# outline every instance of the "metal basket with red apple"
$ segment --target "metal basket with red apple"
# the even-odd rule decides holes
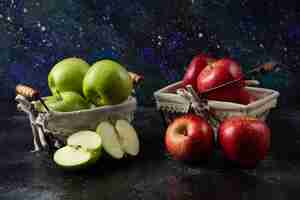
[[[54,65],[48,76],[48,85],[52,95],[45,97],[41,97],[38,91],[30,87],[23,85],[17,85],[16,90],[17,94],[16,99],[18,103],[17,108],[27,114],[30,120],[33,135],[34,151],[45,150],[55,150],[53,157],[54,161],[61,167],[69,169],[80,169],[95,163],[101,156],[104,152],[111,157],[117,159],[122,159],[125,155],[136,156],[139,152],[139,143],[138,136],[135,129],[130,123],[134,117],[134,113],[137,107],[136,99],[134,96],[134,87],[143,77],[133,72],[129,72],[119,63],[115,61],[106,59],[98,61],[91,66],[81,58],[66,58]]]
[[[161,89],[154,93],[158,110],[160,111],[165,122],[166,127],[165,144],[167,150],[174,159],[183,160],[200,160],[207,159],[211,156],[216,144],[219,145],[223,153],[227,159],[236,163],[243,167],[250,168],[255,167],[258,162],[264,159],[270,146],[270,141],[271,133],[265,121],[270,110],[276,106],[279,93],[274,90],[249,86],[255,84],[259,83],[254,80],[247,80],[247,76],[256,73],[271,71],[276,64],[272,62],[267,63],[255,67],[251,71],[244,73],[240,65],[232,59],[228,58],[215,59],[207,54],[200,54],[193,58],[186,70],[182,81],[170,85]]]

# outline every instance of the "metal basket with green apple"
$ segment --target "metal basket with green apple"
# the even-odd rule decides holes
[[[68,112],[58,112],[50,109],[44,102],[47,97],[40,97],[39,92],[36,90],[30,87],[22,85],[17,85],[16,90],[17,95],[15,99],[17,102],[17,108],[28,115],[32,131],[33,137],[34,151],[39,151],[45,149],[49,149],[58,148],[65,144],[68,136],[75,132],[82,130],[96,130],[98,123],[105,121],[115,121],[119,119],[124,119],[130,122],[134,119],[134,113],[137,108],[137,101],[134,95],[134,90],[132,91],[132,95],[126,100],[121,103],[114,105],[106,105],[98,107],[95,107]],[[136,73],[129,72],[129,74],[135,86],[144,78]],[[43,110],[37,109],[37,104],[42,105],[44,109]]]

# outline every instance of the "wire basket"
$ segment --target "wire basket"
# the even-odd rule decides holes
[[[255,117],[265,121],[271,109],[276,107],[277,103],[277,100],[279,96],[279,92],[270,89],[254,87],[245,87],[245,89],[257,98],[257,100],[247,105],[244,105],[236,103],[220,101],[208,100],[203,99],[202,103],[196,102],[196,103],[185,95],[179,92],[182,88],[182,82],[180,81],[163,88],[155,92],[154,95],[156,102],[157,109],[161,112],[163,118],[166,126],[170,123],[177,117],[181,115],[200,110],[197,114],[203,115],[200,111],[208,110],[213,117],[209,119],[214,129],[218,128],[219,122],[230,116],[236,116],[245,115]],[[195,92],[192,96],[196,94],[195,98],[199,98]],[[205,117],[207,118],[207,114]]]
[[[24,112],[28,115],[32,130],[33,136],[34,147],[34,151],[38,151],[42,149],[46,149],[57,148],[61,147],[65,142],[67,137],[71,134],[78,131],[83,130],[95,130],[98,124],[103,121],[111,121],[113,122],[119,119],[125,119],[130,122],[134,119],[134,113],[137,108],[137,103],[136,98],[131,96],[124,102],[120,104],[111,106],[105,106],[89,109],[70,112],[58,112],[54,111],[44,112],[39,112],[36,110],[34,105],[38,101],[30,101],[25,97],[21,95],[16,96],[17,105],[18,109]]]
[[[113,123],[119,119],[124,119],[130,122],[133,120],[135,112],[137,108],[137,101],[134,96],[134,88],[131,95],[128,99],[121,103],[116,105],[109,105],[87,109],[69,112],[58,112],[48,109],[44,102],[45,98],[39,97],[39,92],[27,86],[19,85],[16,88],[17,95],[15,99],[17,102],[17,109],[24,112],[28,115],[32,130],[34,147],[34,151],[39,151],[45,149],[49,150],[61,147],[66,143],[66,138],[73,133],[82,130],[91,130],[95,131],[98,124],[103,121],[109,121]],[[130,71],[129,73],[135,87],[143,78],[143,77]],[[39,111],[35,105],[42,103],[46,109],[44,112]]]

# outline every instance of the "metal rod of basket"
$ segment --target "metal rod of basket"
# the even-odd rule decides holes
[[[202,92],[201,95],[207,95],[212,92],[218,89],[235,84],[245,79],[245,77],[257,72],[263,71],[268,72],[273,70],[274,66],[278,65],[276,64],[278,63],[274,62],[271,61],[263,64],[260,64],[256,65],[253,69],[245,73],[245,75],[237,79],[227,82],[223,84],[217,85],[219,86],[214,87]]]

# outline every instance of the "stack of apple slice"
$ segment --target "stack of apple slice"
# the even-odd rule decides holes
[[[101,156],[102,142],[101,138],[96,132],[85,130],[87,131],[82,131],[72,134],[67,140],[67,146],[61,148],[56,151],[54,155],[54,161],[60,166],[65,168],[74,169],[84,168],[85,167],[96,162]]]
[[[115,159],[121,159],[127,154],[131,156],[137,156],[139,152],[140,146],[139,140],[136,131],[130,123],[125,120],[117,120],[115,125],[107,121],[101,122],[98,126],[96,132],[85,130],[87,131],[80,131],[71,135],[67,140],[67,146],[61,148],[55,152],[54,156],[54,160],[59,166],[70,169],[81,169],[95,163],[100,158],[102,147],[108,155]]]

